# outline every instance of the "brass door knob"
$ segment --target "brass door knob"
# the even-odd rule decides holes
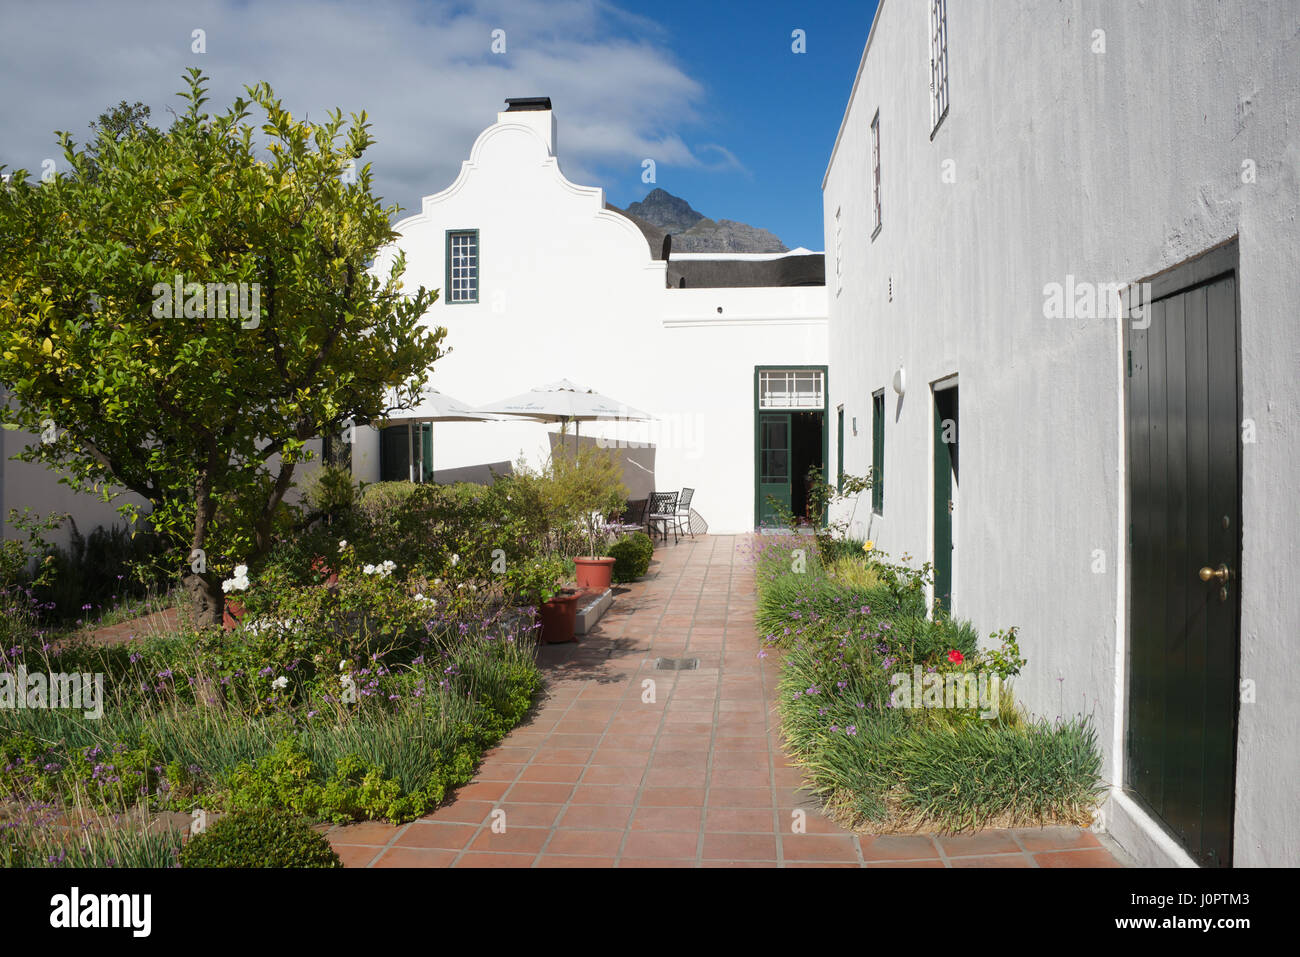
[[[1217,570],[1210,568],[1209,566],[1203,567],[1199,570],[1199,577],[1202,581],[1207,582],[1215,580],[1222,584],[1228,582],[1231,574],[1227,566],[1221,564]]]

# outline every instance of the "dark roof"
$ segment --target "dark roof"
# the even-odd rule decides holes
[[[680,288],[717,288],[764,287],[825,285],[825,257],[823,253],[809,253],[764,260],[706,259],[669,260],[669,285]]]
[[[672,288],[721,288],[825,285],[825,253],[788,255],[768,260],[700,259],[676,260],[669,253],[667,268],[667,285]],[[632,221],[645,237],[652,260],[663,260],[666,231],[631,213],[606,202],[605,208]]]
[[[506,98],[507,112],[520,111],[548,111],[552,110],[551,98],[544,96],[538,97],[528,97]]]

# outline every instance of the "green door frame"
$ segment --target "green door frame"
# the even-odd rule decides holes
[[[753,383],[753,403],[752,410],[754,439],[753,443],[754,455],[753,489],[754,511],[754,528],[761,527],[761,502],[759,487],[761,477],[760,394],[760,373],[764,371],[821,371],[823,378],[822,437],[823,480],[829,480],[825,470],[829,467],[829,378],[828,365],[774,364],[754,366]],[[815,409],[800,409],[796,410],[770,410],[775,411],[819,411]],[[823,527],[828,519],[823,516]]]

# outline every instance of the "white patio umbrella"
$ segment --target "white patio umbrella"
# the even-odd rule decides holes
[[[387,425],[407,424],[408,452],[408,471],[411,482],[423,482],[423,453],[422,442],[417,455],[413,445],[411,425],[438,422],[471,422],[498,421],[494,416],[481,413],[468,404],[426,385],[421,391],[417,403],[413,408],[398,410],[387,415],[384,420]],[[398,404],[399,398],[395,389],[388,392],[388,403],[390,407]],[[429,471],[433,472],[432,448]]]
[[[580,423],[584,421],[610,420],[615,421],[646,421],[654,418],[649,414],[565,379],[538,386],[518,395],[479,407],[478,412],[527,418],[542,422],[575,423],[575,452],[580,438]]]

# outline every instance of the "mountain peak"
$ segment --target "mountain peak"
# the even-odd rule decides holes
[[[746,224],[724,219],[715,222],[692,208],[689,202],[656,186],[642,201],[630,203],[627,212],[673,235],[673,249],[679,252],[787,252],[787,247],[772,233]]]

